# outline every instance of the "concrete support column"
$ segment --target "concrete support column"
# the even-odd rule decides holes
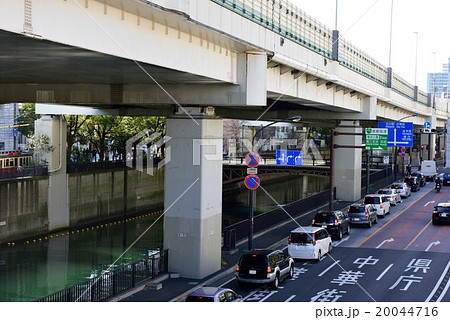
[[[49,116],[45,115],[35,121],[35,137],[45,136],[49,138],[49,145],[52,151],[42,151],[36,150],[39,154],[40,160],[46,162],[48,166],[49,178],[48,203],[49,232],[55,230],[69,227],[69,212],[68,189],[68,176],[66,170],[66,137],[67,127],[65,122],[61,116]]]
[[[450,128],[450,117],[448,120],[447,118],[446,129],[447,130],[445,136],[446,136],[445,141],[446,141],[445,150],[445,167],[448,168],[450,167]]]
[[[334,185],[336,188],[336,197],[338,200],[355,201],[361,198],[361,169],[362,149],[358,148],[336,148],[334,151]],[[338,135],[334,137],[334,145],[347,146],[362,146],[362,136],[358,135]],[[359,121],[340,121],[338,127],[336,127],[335,131],[341,133],[362,133],[362,129],[359,125]]]
[[[167,132],[165,178],[164,248],[169,249],[169,271],[180,273],[181,277],[200,279],[221,269],[222,174],[223,120],[214,116],[211,107],[206,113],[200,112],[201,108],[187,108],[193,118],[183,114],[172,116],[166,120]]]

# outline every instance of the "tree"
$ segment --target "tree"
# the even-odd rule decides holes
[[[105,153],[107,146],[107,139],[113,137],[115,131],[120,125],[122,121],[123,117],[107,116],[93,116],[86,120],[80,131],[86,137],[87,141],[93,145],[95,149],[99,156],[99,161],[103,162],[105,159]]]
[[[91,116],[73,115],[67,115],[63,116],[66,122],[67,126],[67,160],[69,161],[72,154],[72,148],[73,144],[82,138],[80,134],[80,130],[89,118]]]
[[[35,113],[35,104],[33,103],[23,103],[19,108],[19,113],[17,119],[17,124],[28,124],[28,126],[22,126],[18,127],[18,131],[23,135],[27,137],[29,137],[33,136],[35,127],[33,122],[37,120],[41,117]]]

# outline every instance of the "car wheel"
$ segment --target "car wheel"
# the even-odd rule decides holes
[[[371,228],[372,226],[372,220],[369,219],[369,223],[367,225],[368,228]]]
[[[333,248],[331,243],[330,242],[328,250],[328,254],[330,254],[332,252],[332,248]]]
[[[321,250],[318,251],[317,261],[320,262],[320,261],[322,257]]]
[[[374,220],[374,224],[377,224],[378,222],[378,216],[376,216]]]
[[[291,265],[289,271],[288,278],[291,279],[293,278],[294,272],[294,267],[295,266]]]
[[[348,224],[347,230],[346,234],[349,235],[350,233],[350,224]]]
[[[341,240],[343,236],[343,232],[341,227],[339,230],[338,238],[336,239]]]
[[[279,275],[277,274],[271,286],[271,287],[273,290],[277,290],[279,285]]]

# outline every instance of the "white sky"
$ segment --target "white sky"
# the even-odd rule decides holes
[[[450,33],[450,0],[393,0],[393,11],[391,61],[392,71],[410,83],[415,85],[416,47],[417,38],[417,84],[420,90],[427,92],[427,72],[442,72],[442,66],[450,56],[450,37],[446,34]],[[391,9],[391,0],[338,0],[338,29],[341,36],[355,45],[384,65],[389,67],[389,52]],[[315,19],[323,23],[331,29],[335,29],[335,14],[336,0],[289,0]]]

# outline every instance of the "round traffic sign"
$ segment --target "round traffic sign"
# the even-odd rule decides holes
[[[406,152],[406,148],[405,147],[401,147],[401,152],[404,153]]]
[[[249,152],[245,157],[245,161],[248,167],[255,167],[259,165],[260,161],[260,157],[257,153],[253,152]]]
[[[405,157],[405,153],[403,151],[401,154],[402,157]]]
[[[249,189],[252,190],[256,189],[258,188],[260,184],[260,180],[258,176],[256,175],[247,175],[244,181],[245,186]]]

